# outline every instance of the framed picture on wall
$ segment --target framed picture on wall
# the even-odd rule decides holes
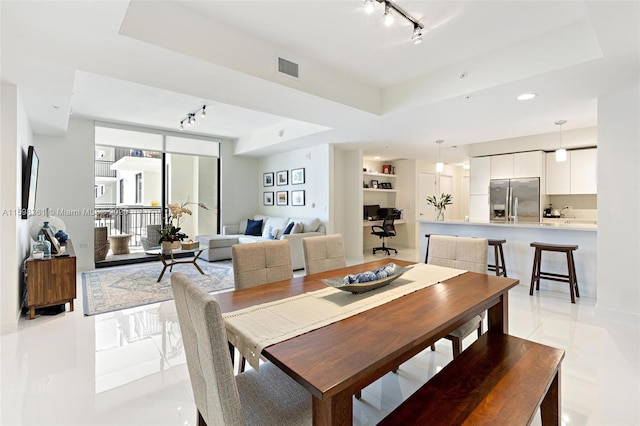
[[[275,185],[274,184],[274,173],[272,172],[268,172],[270,173],[264,173],[263,176],[263,186],[267,187]]]
[[[294,191],[291,191],[291,205],[294,206],[304,206],[305,204],[305,191],[303,190],[298,190]]]
[[[291,172],[291,184],[293,185],[300,184],[304,184],[305,182],[305,169],[303,168],[300,168],[296,169],[292,169]]]
[[[264,192],[263,195],[263,204],[266,206],[273,206],[274,204],[274,192]]]
[[[276,173],[276,185],[280,186],[285,185],[289,185],[289,171],[287,170],[283,170],[281,171]]]
[[[288,205],[288,191],[279,191],[277,192],[276,193],[276,202],[278,206],[284,206]]]

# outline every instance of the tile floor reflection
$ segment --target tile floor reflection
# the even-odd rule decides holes
[[[78,279],[77,311],[53,316],[42,316],[32,321],[20,319],[18,332],[4,335],[0,339],[0,425],[196,425],[195,410],[179,329],[172,301],[90,317],[82,315],[81,279]],[[525,285],[520,285],[510,292],[510,334],[567,350],[562,369],[562,416],[564,425],[640,425],[640,326],[600,317],[596,312],[595,300],[583,297],[573,306],[559,285],[558,291],[543,291],[531,298]],[[354,425],[373,425],[451,360],[451,345],[448,340],[438,341],[436,352],[424,351],[400,367],[397,374],[390,373],[364,389],[362,399],[354,402]],[[397,258],[416,260],[415,251],[401,251]],[[475,339],[471,336],[465,342],[465,347]]]

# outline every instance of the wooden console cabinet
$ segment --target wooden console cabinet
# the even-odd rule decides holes
[[[29,309],[30,320],[35,318],[35,308],[64,304],[68,302],[70,306],[70,311],[74,311],[74,300],[76,296],[76,258],[72,242],[68,240],[60,245],[66,247],[65,252],[69,256],[53,256],[49,258],[39,259],[28,258],[26,262],[26,288],[27,292],[26,305]]]

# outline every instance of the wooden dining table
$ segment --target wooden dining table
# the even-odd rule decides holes
[[[353,316],[265,348],[260,356],[276,365],[312,394],[313,425],[352,425],[353,394],[396,368],[483,311],[488,310],[488,333],[508,333],[508,290],[520,282],[516,279],[470,272],[466,272],[458,276],[430,286]],[[388,263],[389,258],[371,262],[215,295],[224,314],[259,304],[275,301],[326,288],[322,279],[339,277],[375,269]],[[394,259],[393,262],[401,266],[407,266],[413,263]]]

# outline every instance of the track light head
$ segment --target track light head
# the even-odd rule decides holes
[[[200,116],[204,118],[205,116],[206,118],[206,105],[203,105]]]
[[[422,28],[414,23],[414,29],[412,37],[412,40],[414,44],[420,44],[423,40],[422,35]]]
[[[394,17],[391,11],[391,8],[388,3],[385,6],[385,11],[383,17],[383,21],[386,26],[391,26],[394,22]]]
[[[375,0],[365,0],[364,3],[364,9],[365,13],[370,14],[374,12],[375,8]]]

